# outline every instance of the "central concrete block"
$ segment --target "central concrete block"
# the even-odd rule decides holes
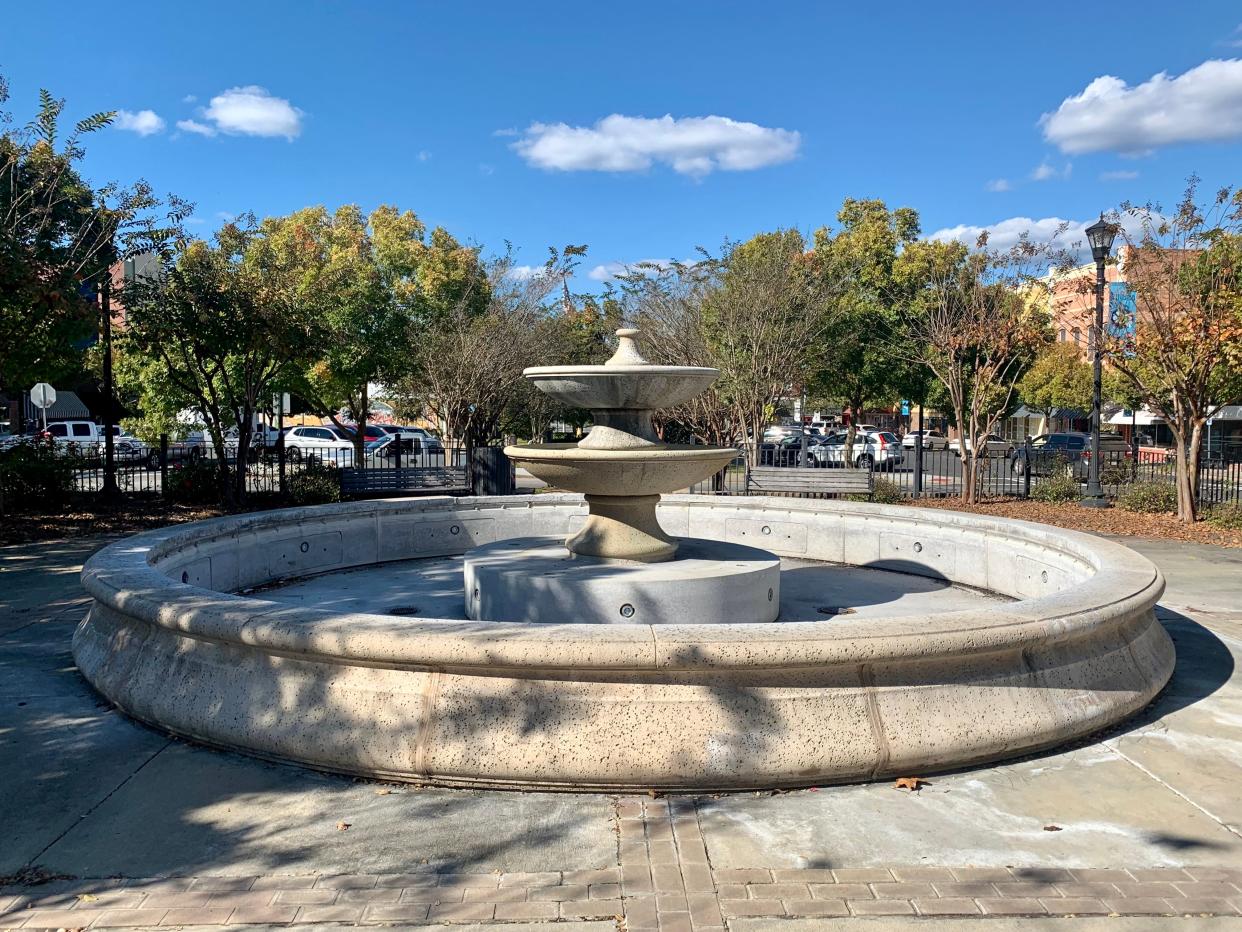
[[[694,538],[678,538],[677,559],[660,563],[611,561],[572,554],[558,537],[527,537],[495,542],[468,551],[464,557],[465,609],[473,620],[549,623],[648,624],[685,624],[760,623],[777,621],[780,602],[780,558],[770,552],[740,544]]]

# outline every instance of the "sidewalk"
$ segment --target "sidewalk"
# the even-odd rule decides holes
[[[1242,927],[1242,681],[1235,668],[1242,651],[1242,551],[1160,542],[1129,542],[1163,567],[1171,583],[1160,612],[1180,651],[1175,679],[1153,707],[1105,739],[993,768],[936,776],[916,795],[879,784],[776,793],[664,798],[443,790],[349,780],[199,748],[134,724],[107,707],[74,672],[68,640],[85,607],[75,572],[96,541],[0,549],[0,877],[33,868],[65,879],[0,887],[0,928],[370,924],[452,924],[452,929],[504,927],[581,932],[623,929],[758,932],[820,929],[1011,928],[1010,916],[1136,916],[1110,930]],[[1228,917],[1171,920],[1172,915]]]

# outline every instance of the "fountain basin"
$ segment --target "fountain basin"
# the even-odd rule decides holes
[[[982,516],[859,503],[676,495],[662,502],[659,519],[673,534],[761,547],[782,556],[896,570],[1002,593],[1016,600],[957,611],[809,622],[731,625],[727,614],[712,624],[575,624],[571,608],[558,626],[361,614],[273,602],[254,587],[335,570],[464,551],[509,537],[567,535],[586,519],[586,505],[575,495],[373,501],[233,516],[149,532],[112,544],[90,559],[81,578],[94,603],[73,637],[79,670],[101,693],[133,717],[192,740],[329,771],[439,784],[586,790],[704,790],[816,785],[954,768],[1017,756],[1096,732],[1143,708],[1168,680],[1174,661],[1172,644],[1152,612],[1165,583],[1153,564],[1119,544],[1069,531]]]

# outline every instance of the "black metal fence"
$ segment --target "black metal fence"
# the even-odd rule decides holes
[[[1076,482],[1085,489],[1091,459],[1084,452],[1044,451],[1032,448],[1029,444],[1001,444],[977,460],[976,487],[980,496],[1027,498],[1048,483]],[[962,492],[968,463],[954,450],[904,447],[867,454],[861,444],[854,458],[856,467],[871,469],[877,481],[886,480],[890,490],[906,498],[959,496]],[[1175,465],[1171,453],[1166,457],[1140,456],[1132,449],[1101,451],[1100,480],[1105,493],[1113,499],[1134,483],[1175,484]],[[1242,461],[1207,457],[1199,463],[1200,506],[1242,502]],[[763,444],[759,449],[755,465],[766,467],[803,468],[842,468],[846,465],[840,448],[826,455],[808,447]],[[739,448],[738,455],[724,470],[690,488],[700,494],[748,494],[749,457],[746,448]]]
[[[139,497],[194,498],[194,486],[218,486],[224,473],[234,483],[239,470],[244,470],[246,493],[287,496],[309,477],[338,484],[342,497],[373,497],[388,494],[445,493],[510,494],[516,489],[515,469],[499,448],[426,445],[405,441],[366,446],[361,456],[344,444],[310,448],[302,445],[286,451],[282,444],[250,447],[239,464],[237,444],[225,443],[223,471],[219,452],[211,442],[171,442],[164,438],[157,446],[128,441],[114,448],[114,476],[119,493]],[[93,445],[63,451],[72,463],[74,490],[83,493],[97,493],[105,490],[107,477],[104,450]]]

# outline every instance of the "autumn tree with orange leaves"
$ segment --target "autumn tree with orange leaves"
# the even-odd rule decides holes
[[[1135,299],[1133,309],[1115,316],[1104,341],[1108,362],[1164,420],[1176,440],[1176,481],[1179,519],[1193,523],[1198,513],[1201,441],[1207,421],[1223,406],[1242,402],[1242,189],[1222,188],[1209,205],[1198,202],[1198,179],[1192,177],[1172,216],[1165,216],[1156,205],[1124,206],[1123,210],[1133,222],[1125,224],[1124,274]]]

